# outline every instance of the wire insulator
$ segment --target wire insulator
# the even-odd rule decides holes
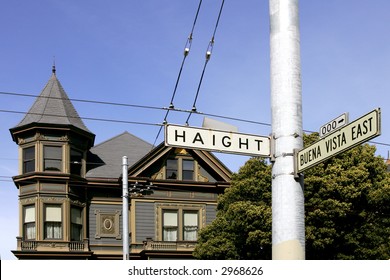
[[[184,50],[184,56],[187,56],[189,54],[190,48],[186,47]]]

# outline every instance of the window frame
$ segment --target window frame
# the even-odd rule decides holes
[[[48,144],[44,144],[43,147],[42,152],[43,150],[42,158],[42,162],[43,166],[42,167],[44,172],[63,172],[63,164],[64,160],[63,149],[63,145]],[[59,150],[60,154],[59,153],[60,157],[59,158],[46,156],[46,149],[49,148],[55,148]],[[52,164],[47,164],[48,161],[59,163],[59,168],[56,167],[58,166],[49,166]],[[54,170],[53,168],[58,168]]]
[[[179,237],[179,211],[174,209],[166,209],[162,210],[162,240],[164,241],[168,241],[177,242],[177,241]],[[165,214],[175,214],[176,216],[176,225],[166,225],[165,218]],[[168,240],[168,233],[171,233],[170,229],[175,231],[175,240]]]
[[[71,204],[70,211],[70,240],[73,241],[82,241],[83,239],[84,234],[83,233],[83,209],[84,208],[72,205]],[[73,210],[78,210],[80,215],[79,218],[80,218],[80,222],[74,220],[73,216],[74,218]],[[77,238],[76,238],[74,229],[78,231],[78,234]]]
[[[69,155],[70,161],[69,168],[70,174],[81,176],[85,175],[84,174],[84,170],[83,167],[84,155],[83,151],[75,148],[74,147],[70,147]],[[78,154],[80,155],[76,156],[72,153],[80,153]],[[77,157],[77,159],[74,158]]]
[[[194,159],[190,157],[180,156],[175,156],[177,157],[172,157],[167,159],[165,163],[165,179],[168,180],[194,181],[196,181],[196,173],[197,161]],[[185,168],[185,162],[191,162],[192,164],[192,169]],[[191,179],[184,175],[184,174],[189,172],[193,173],[192,174]],[[176,176],[174,179],[170,174],[174,172],[176,172]],[[176,165],[176,166],[172,168],[172,165]],[[171,163],[175,162],[175,164]]]
[[[43,208],[44,212],[43,226],[44,230],[43,231],[45,240],[62,240],[64,236],[63,229],[64,231],[63,220],[63,209],[62,204],[59,204],[45,203]],[[47,211],[49,207],[59,208],[60,214],[60,221],[48,220],[48,211]],[[55,231],[58,226],[57,232],[60,235],[57,237],[55,237]],[[49,232],[49,225],[52,231],[49,235]]]
[[[22,174],[23,174],[36,171],[36,149],[35,145],[30,146],[24,147],[22,149]],[[32,152],[33,157],[31,158],[27,158],[26,153],[26,152],[31,149],[33,149],[33,154]],[[29,168],[26,167],[30,166],[29,167]],[[29,169],[32,168],[31,170]]]
[[[36,230],[37,228],[36,217],[37,219],[36,206],[35,204],[30,204],[28,205],[24,205],[23,208],[23,239],[26,240],[36,240],[37,234]],[[33,210],[33,221],[26,221],[26,210],[32,208]],[[33,225],[33,237],[29,237],[29,232],[28,232],[30,228],[28,227],[31,225]]]
[[[156,232],[156,240],[167,242],[197,242],[198,238],[198,234],[199,230],[205,226],[205,214],[206,206],[203,204],[175,204],[175,205],[168,203],[158,203],[156,206],[157,223]],[[164,237],[164,212],[172,212],[176,210],[178,217],[177,237],[176,241],[166,241]],[[184,233],[184,213],[197,213],[197,227],[196,240],[186,240]]]

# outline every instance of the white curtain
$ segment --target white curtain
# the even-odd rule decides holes
[[[61,239],[62,237],[62,232],[61,205],[47,205],[45,209],[46,209],[45,222],[45,237],[49,239]]]
[[[177,241],[178,221],[178,216],[177,212],[172,211],[167,212],[169,211],[163,213],[163,240],[166,241]]]
[[[25,235],[25,239],[35,239],[36,237],[35,215],[35,206],[33,205],[28,206],[24,207],[24,217]]]
[[[196,212],[185,212],[184,215],[184,240],[189,241],[195,241],[197,240],[198,222],[198,213]]]

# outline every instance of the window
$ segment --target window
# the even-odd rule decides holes
[[[201,205],[181,204],[173,205],[169,203],[158,203],[156,208],[158,219],[159,229],[157,233],[157,240],[174,242],[181,241],[185,241],[192,242],[197,241],[199,229],[203,226],[205,226],[203,217],[205,212],[205,206]]]
[[[195,165],[194,160],[190,159],[174,158],[176,159],[168,159],[166,162],[166,179],[188,180],[194,180],[194,172],[195,168],[194,167]]]
[[[62,171],[62,147],[60,146],[44,146],[44,171]]]
[[[46,205],[45,208],[45,216],[44,231],[45,239],[62,239],[62,210],[61,205]]]
[[[82,236],[82,209],[78,207],[72,207],[71,210],[71,241],[80,241],[83,239]]]
[[[70,154],[70,168],[71,174],[79,175],[81,176],[83,154],[82,152],[74,149],[71,149]]]
[[[198,212],[196,211],[184,211],[183,216],[183,240],[188,241],[195,241],[197,240],[198,222]]]
[[[27,240],[31,240],[36,238],[36,232],[35,213],[35,205],[28,205],[30,206],[25,206],[23,209],[23,215],[24,219],[23,228],[24,239]]]
[[[177,241],[178,233],[178,211],[166,210],[163,213],[163,241]]]
[[[194,180],[194,161],[192,160],[184,160],[183,158],[182,163],[182,180]]]
[[[178,179],[178,163],[177,159],[168,159],[166,165],[166,178],[169,179]]]
[[[36,171],[35,170],[35,146],[31,146],[33,147],[24,148],[23,151],[23,173],[32,172]]]

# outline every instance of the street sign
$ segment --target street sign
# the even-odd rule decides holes
[[[321,127],[319,133],[319,134],[321,138],[342,127],[348,124],[348,113],[343,113],[343,114],[339,116],[333,120],[322,126]]]
[[[188,148],[238,154],[255,156],[270,157],[271,152],[270,143],[270,137],[253,135],[202,128],[198,128],[192,127],[167,124],[165,127],[165,145],[168,146]]]
[[[295,159],[296,173],[302,172],[329,158],[354,147],[360,144],[380,135],[381,131],[381,120],[380,107],[363,116],[353,122],[330,134],[309,146],[297,152]]]

